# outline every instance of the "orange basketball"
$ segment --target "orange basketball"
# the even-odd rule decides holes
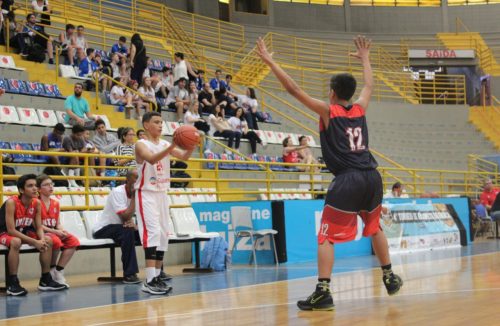
[[[194,126],[188,125],[183,125],[175,130],[173,137],[173,142],[178,146],[184,149],[189,150],[193,149],[199,144],[200,140],[200,136],[198,130]]]

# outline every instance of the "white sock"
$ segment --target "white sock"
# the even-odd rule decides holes
[[[151,282],[154,277],[155,279],[156,274],[155,269],[154,267],[147,267],[145,268],[147,283]]]
[[[161,269],[156,268],[155,271],[155,275],[156,277],[160,275],[161,271]]]

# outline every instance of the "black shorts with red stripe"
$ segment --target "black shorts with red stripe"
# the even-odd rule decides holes
[[[369,170],[357,170],[353,169],[336,176],[334,180],[330,185],[326,196],[320,229],[318,235],[318,242],[321,244],[326,240],[332,243],[337,243],[351,241],[355,239],[357,231],[357,215],[360,215],[364,223],[363,236],[370,236],[376,233],[381,229],[379,225],[383,192],[383,186],[381,177],[377,170],[373,169]]]

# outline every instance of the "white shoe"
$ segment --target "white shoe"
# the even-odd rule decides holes
[[[263,148],[266,148],[268,144],[266,141],[262,141],[262,143],[261,144]]]
[[[69,287],[69,286],[66,282],[66,280],[64,276],[64,271],[58,271],[54,268],[55,269],[51,269],[51,275],[54,281],[58,282],[57,283],[65,285],[68,289]]]

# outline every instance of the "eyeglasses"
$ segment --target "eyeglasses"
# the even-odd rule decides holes
[[[51,182],[51,183],[42,184],[41,187],[47,187],[54,186],[54,183]]]

